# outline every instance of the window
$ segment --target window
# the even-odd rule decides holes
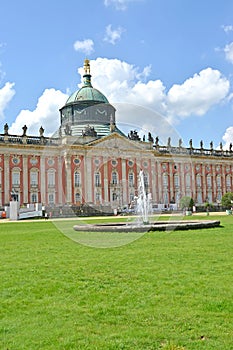
[[[217,175],[216,182],[217,180],[217,187],[221,187],[221,175]]]
[[[174,177],[174,185],[175,187],[179,187],[179,178],[178,174],[175,174]]]
[[[38,184],[38,172],[36,171],[31,171],[30,174],[30,182],[31,186],[37,186]]]
[[[76,187],[80,187],[81,183],[81,177],[80,172],[76,171],[75,170],[74,177],[74,186]]]
[[[130,193],[130,202],[134,201],[134,196],[135,198],[134,194],[135,193]]]
[[[12,185],[15,186],[19,186],[20,184],[20,172],[18,171],[13,171],[12,174]]]
[[[118,180],[118,177],[116,172],[113,172],[112,175],[112,184],[115,184],[113,185],[117,184]]]
[[[129,173],[128,178],[129,183],[129,187],[133,187],[134,185],[134,174],[133,173]]]
[[[143,175],[144,179],[144,183],[145,187],[148,187],[149,185],[149,180],[148,173],[145,173],[144,171]]]
[[[54,170],[50,170],[48,173],[48,186],[55,186],[55,172]]]
[[[97,191],[95,196],[96,198],[96,202],[100,202],[100,193],[98,192]]]
[[[226,178],[226,185],[227,187],[231,187],[231,179],[230,175],[227,175]]]
[[[206,176],[208,177],[206,179],[207,185],[207,187],[210,188],[212,187],[212,183],[211,176],[210,174]]]
[[[196,176],[196,185],[199,187],[201,187],[201,176],[202,175],[198,174]]]
[[[114,191],[112,195],[112,200],[115,201],[117,200],[117,195]]]
[[[190,187],[191,185],[191,178],[190,174],[186,174],[185,179],[186,187]]]
[[[48,197],[48,201],[50,205],[54,204],[55,200],[54,202],[54,193],[49,193]]]
[[[78,191],[75,195],[75,201],[76,203],[81,201],[81,197],[79,192]]]
[[[100,174],[101,173],[97,172],[95,174],[95,186],[98,187],[100,186]]]
[[[37,203],[38,202],[37,197],[38,199],[37,194],[38,193],[32,193],[31,198],[31,202],[33,203]]]
[[[168,185],[168,175],[164,173],[162,176],[163,178],[163,187],[167,187]]]

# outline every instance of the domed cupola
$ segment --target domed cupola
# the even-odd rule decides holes
[[[98,90],[93,87],[91,82],[90,63],[87,59],[84,62],[83,86],[71,95],[66,102],[65,106],[60,109],[61,122],[60,131],[61,136],[68,134],[74,136],[83,136],[86,130],[88,129],[96,131],[92,134],[98,137],[105,136],[112,132],[112,126],[115,125],[115,108],[109,103],[107,98]],[[116,127],[116,131],[120,131]]]

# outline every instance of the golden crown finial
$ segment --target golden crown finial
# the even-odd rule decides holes
[[[85,59],[84,62],[84,70],[85,74],[90,74],[90,63],[89,59]]]

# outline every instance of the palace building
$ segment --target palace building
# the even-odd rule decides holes
[[[199,148],[194,148],[191,139],[188,148],[182,146],[181,139],[177,146],[172,146],[169,137],[166,145],[161,145],[158,136],[154,139],[149,132],[147,138],[141,139],[136,131],[131,130],[126,136],[117,126],[114,107],[103,94],[92,86],[89,61],[85,59],[84,66],[83,86],[69,97],[66,103],[60,110],[60,127],[52,137],[45,137],[43,126],[38,132],[38,136],[32,136],[27,134],[27,125],[23,126],[21,135],[9,135],[8,124],[4,125],[4,131],[0,136],[0,207],[8,206],[13,197],[18,200],[21,206],[38,202],[54,208],[60,208],[71,205],[73,208],[90,207],[100,210],[112,211],[116,208],[131,205],[137,193],[138,171],[143,170],[146,190],[151,196],[154,205],[179,205],[180,198],[184,196],[191,196],[198,206],[206,202],[219,204],[223,194],[233,190],[233,155],[232,144],[228,150],[223,150],[221,143],[219,149],[214,149],[211,142],[209,149],[203,148],[202,141]]]

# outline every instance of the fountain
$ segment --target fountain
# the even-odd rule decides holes
[[[152,211],[151,204],[151,193],[147,194],[145,188],[144,174],[142,170],[140,170],[139,175],[138,193],[138,197],[135,197],[137,204],[137,213],[139,214],[143,224],[149,224],[149,218],[148,220],[149,215]]]
[[[200,220],[184,221],[180,220],[168,221],[158,221],[151,223],[149,221],[149,216],[152,212],[151,199],[151,193],[147,194],[145,188],[144,174],[141,169],[139,173],[138,190],[138,196],[134,198],[137,202],[136,209],[140,222],[128,222],[108,223],[94,224],[76,225],[72,228],[76,231],[95,232],[134,232],[141,233],[145,232],[154,231],[168,231],[179,230],[196,229],[216,227],[220,225],[220,221],[216,220]]]

